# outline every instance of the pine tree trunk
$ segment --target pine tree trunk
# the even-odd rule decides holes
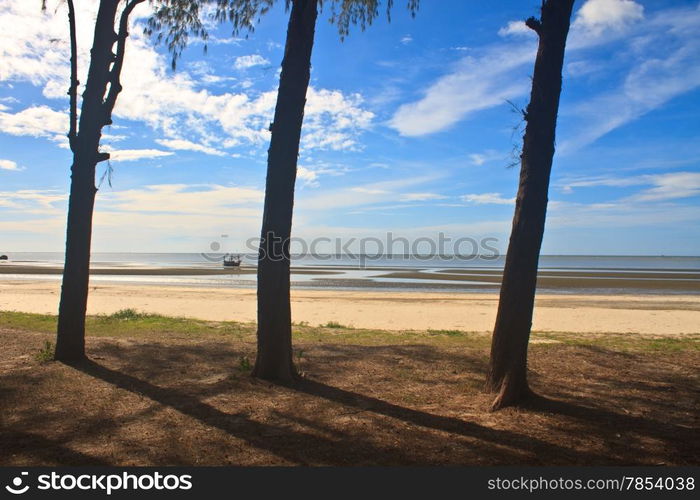
[[[107,120],[103,100],[109,79],[109,69],[114,59],[112,48],[117,39],[114,26],[119,0],[101,0],[96,20],[95,31],[87,82],[82,102],[79,131],[72,146],[74,154],[72,169],[66,237],[66,251],[58,319],[55,359],[65,362],[75,362],[85,358],[85,320],[89,281],[89,269],[93,210],[96,191],[95,182],[96,164],[109,156],[98,152],[101,130]]]
[[[297,162],[306,96],[310,75],[311,58],[317,14],[317,0],[293,0],[288,27],[286,45],[274,118],[271,128],[271,141],[268,153],[268,164],[264,207],[257,275],[258,283],[258,350],[253,375],[262,379],[289,384],[297,377],[292,357],[290,286],[290,266],[289,243],[291,232]]]
[[[492,409],[518,404],[531,395],[527,379],[527,353],[533,313],[539,254],[544,232],[550,175],[555,147],[555,132],[562,82],[562,70],[566,42],[574,0],[548,0],[542,6],[541,21],[529,19],[527,24],[539,34],[539,43],[532,83],[531,99],[524,116],[527,122],[521,158],[521,170],[512,229],[504,270],[497,316],[492,341],[487,390],[498,393]]]

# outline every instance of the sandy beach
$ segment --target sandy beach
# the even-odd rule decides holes
[[[454,329],[486,333],[492,329],[499,297],[494,293],[440,293],[432,292],[307,290],[292,291],[293,321],[315,325],[336,322],[353,327],[398,330],[445,330]],[[537,301],[533,326],[534,331],[585,333],[631,333],[669,336],[700,333],[700,295],[616,295],[612,296],[539,294]],[[109,314],[124,308],[132,308],[146,312],[216,321],[230,320],[251,322],[256,320],[256,295],[254,289],[226,289],[120,284],[92,284],[90,291],[88,314]],[[56,314],[60,287],[58,282],[26,280],[6,280],[0,283],[0,310]]]

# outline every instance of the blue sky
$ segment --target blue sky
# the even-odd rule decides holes
[[[401,0],[397,0],[390,24],[382,15],[363,33],[356,29],[342,43],[325,10],[319,17],[297,185],[294,232],[297,237],[385,238],[386,232],[412,239],[445,233],[449,237],[498,238],[501,251],[506,249],[519,168],[507,168],[521,139],[522,123],[510,103],[526,106],[537,40],[521,21],[537,12],[538,1],[469,2],[462,0],[423,0],[415,20],[408,15]],[[700,254],[700,4],[695,0],[577,0],[567,54],[543,254]],[[244,241],[259,234],[269,134],[266,130],[273,113],[287,20],[282,4],[262,19],[248,39],[232,39],[227,26],[214,26],[207,56],[195,39],[174,72],[169,69],[168,55],[133,27],[113,126],[104,130],[103,150],[112,151],[113,187],[103,183],[97,197],[93,251],[206,251],[211,241],[222,241],[225,251],[245,250]],[[48,12],[41,14],[39,1],[0,0],[0,251],[61,251],[64,245],[66,204],[71,156],[66,146],[68,67],[66,6],[50,0]],[[80,71],[85,73],[97,1],[79,1]],[[143,24],[150,8],[139,6],[137,24]]]

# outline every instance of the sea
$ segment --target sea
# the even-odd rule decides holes
[[[497,290],[505,257],[477,256],[470,257],[403,255],[306,255],[292,257],[292,287],[376,290],[394,289],[429,291],[480,292]],[[629,293],[700,294],[700,256],[602,256],[580,255],[542,255],[539,262],[540,290],[555,293]],[[197,269],[222,269],[223,254],[177,253],[97,253],[92,254],[91,265],[93,269],[119,269],[119,274],[101,274],[91,276],[91,283],[103,282],[206,287],[254,287],[256,278],[254,271],[257,261],[257,254],[242,254],[241,271],[228,274],[197,275]],[[14,274],[8,269],[0,275],[1,281],[31,279],[60,280],[60,275],[45,270],[62,266],[64,255],[60,252],[13,252],[2,265],[31,267],[31,273]],[[129,274],[129,269],[159,269],[159,274]]]

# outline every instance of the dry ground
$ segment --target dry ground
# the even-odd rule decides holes
[[[494,413],[487,411],[491,397],[481,392],[487,362],[488,339],[480,335],[450,331],[379,334],[334,326],[323,328],[297,327],[295,348],[305,379],[294,388],[276,386],[249,378],[247,362],[254,359],[253,325],[175,321],[156,324],[140,318],[103,325],[94,319],[88,341],[89,361],[73,368],[56,362],[40,363],[35,356],[45,341],[51,339],[52,317],[0,315],[0,465],[448,465],[530,464],[535,465],[699,464],[698,405],[700,399],[697,339],[629,342],[615,337],[570,338],[565,335],[535,335],[531,351],[532,387],[545,397],[527,409],[509,409]]]

